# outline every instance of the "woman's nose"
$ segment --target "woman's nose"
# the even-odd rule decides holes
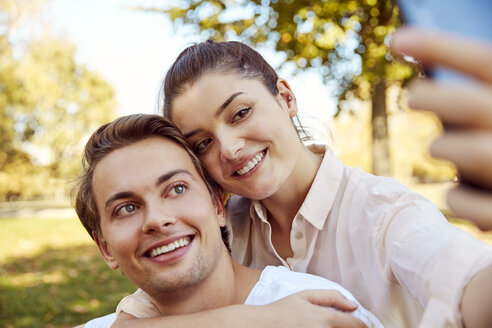
[[[222,133],[219,140],[220,146],[220,155],[223,160],[229,160],[237,158],[240,154],[241,149],[244,147],[244,140],[238,137],[232,133]]]

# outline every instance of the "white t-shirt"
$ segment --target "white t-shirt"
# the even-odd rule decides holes
[[[112,313],[105,316],[93,319],[86,323],[83,327],[86,328],[110,328],[113,323],[116,319],[116,313]]]
[[[366,324],[368,328],[378,328],[383,326],[375,316],[361,306],[357,300],[345,289],[337,284],[321,277],[303,273],[293,272],[284,267],[267,266],[262,272],[259,280],[255,285],[248,296],[244,304],[253,305],[263,305],[271,303],[285,297],[304,290],[322,289],[338,291],[348,299],[360,305],[356,310],[350,314],[359,319]],[[157,317],[161,315],[153,303],[151,297],[139,289],[133,294],[128,296],[121,300],[117,308],[116,314],[122,311],[132,315],[138,318],[144,318]],[[112,315],[94,319],[88,322],[84,328],[109,328],[115,319],[116,315]]]

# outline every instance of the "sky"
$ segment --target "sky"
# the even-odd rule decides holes
[[[41,17],[44,23],[48,23],[52,32],[65,37],[76,46],[76,60],[93,70],[99,71],[115,90],[118,114],[123,115],[134,113],[157,113],[155,105],[161,81],[169,67],[180,52],[193,42],[203,41],[199,35],[188,35],[175,30],[165,15],[132,10],[128,7],[139,5],[158,6],[166,1],[145,0],[52,0],[44,7]],[[329,88],[322,84],[320,77],[315,73],[305,73],[292,77],[286,70],[278,74],[288,79],[298,101],[301,116],[312,117],[308,125],[327,125],[335,110],[335,100],[331,97]],[[269,62],[275,61],[275,52],[259,50]]]

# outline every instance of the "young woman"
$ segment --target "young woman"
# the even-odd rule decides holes
[[[492,295],[486,291],[492,283],[492,248],[449,224],[431,202],[406,188],[393,179],[374,176],[342,164],[326,146],[305,147],[293,123],[297,110],[295,97],[287,81],[281,79],[256,51],[241,43],[208,41],[190,47],[183,51],[167,73],[164,85],[164,112],[182,131],[212,177],[226,190],[236,195],[229,200],[227,208],[233,231],[233,256],[238,262],[258,269],[268,265],[284,265],[295,271],[312,273],[336,281],[353,293],[356,298],[388,327],[437,327],[462,326],[472,327],[491,311]]]

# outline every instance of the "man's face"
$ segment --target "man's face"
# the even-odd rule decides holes
[[[215,267],[222,251],[227,252],[221,238],[220,227],[225,225],[223,208],[216,209],[206,186],[194,166],[186,151],[166,138],[152,137],[112,152],[99,162],[94,171],[93,186],[97,208],[101,218],[101,234],[96,241],[100,250],[109,266],[114,269],[119,267],[124,274],[138,286],[151,295],[170,293],[182,290],[196,285],[205,279]]]

